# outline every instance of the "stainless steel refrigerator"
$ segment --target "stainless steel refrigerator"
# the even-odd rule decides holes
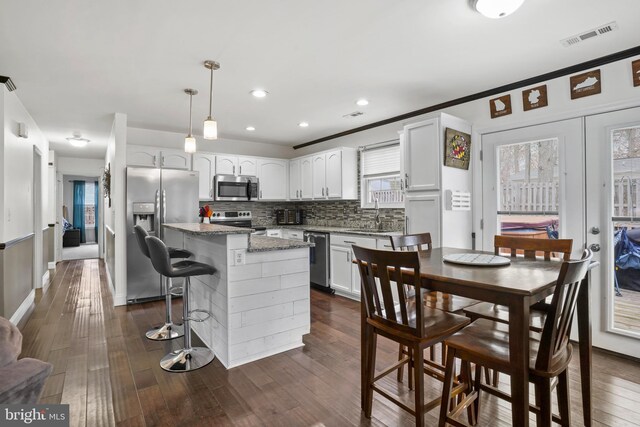
[[[199,199],[198,195],[199,179],[197,171],[190,171],[167,169],[128,167],[126,188],[127,196],[127,299],[128,303],[136,303],[163,297],[165,293],[160,276],[153,268],[150,260],[143,255],[138,245],[134,232],[134,226],[138,224],[144,227],[150,235],[164,239],[161,223],[185,223],[198,222]]]

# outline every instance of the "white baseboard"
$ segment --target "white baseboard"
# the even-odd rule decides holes
[[[48,269],[42,277],[42,289],[43,293],[46,293],[50,284],[50,271],[49,273]]]
[[[127,302],[126,295],[115,295],[114,298],[114,306],[123,306],[127,304]]]
[[[56,266],[56,262],[49,262],[48,265],[48,269],[50,270],[54,270],[55,272]]]
[[[22,319],[27,312],[30,306],[34,303],[35,297],[35,290],[32,290],[21,304],[16,311],[9,320],[12,324],[17,325]]]

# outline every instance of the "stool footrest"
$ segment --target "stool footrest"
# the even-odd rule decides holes
[[[174,296],[183,296],[183,287],[181,286],[174,286],[169,289],[170,294]]]
[[[213,317],[213,313],[207,310],[201,309],[196,309],[189,311],[189,315],[185,320],[197,322],[203,322],[207,320],[212,317]],[[195,316],[195,318],[192,314],[194,313],[201,313],[205,315],[206,316],[201,317]]]

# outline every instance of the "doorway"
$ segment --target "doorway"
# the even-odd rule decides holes
[[[573,238],[573,258],[578,257],[582,249],[589,245],[600,265],[591,275],[591,302],[593,346],[640,358],[640,108],[571,119],[482,135],[483,164],[482,169],[483,191],[483,249],[493,249],[493,236],[498,233],[536,238]],[[621,240],[626,246],[626,252],[621,252]]]
[[[62,181],[62,226],[63,230],[62,243],[62,260],[95,258],[99,257],[99,209],[99,177],[94,177],[71,175],[64,175]]]

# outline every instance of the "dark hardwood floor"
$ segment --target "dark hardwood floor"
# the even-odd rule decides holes
[[[227,371],[217,360],[203,369],[185,374],[169,374],[159,367],[160,357],[181,342],[163,343],[148,341],[143,334],[150,326],[163,321],[163,304],[159,302],[114,308],[103,264],[97,260],[78,260],[60,263],[47,294],[37,296],[37,304],[23,330],[23,357],[34,357],[53,363],[54,370],[45,387],[42,403],[70,403],[71,426],[181,426],[345,426],[362,425],[385,426],[412,426],[413,418],[384,399],[374,399],[372,419],[365,419],[360,409],[359,303],[312,290],[312,327],[303,347]],[[594,357],[594,426],[640,426],[640,367],[638,363],[595,350]],[[483,394],[479,426],[506,426],[510,424],[510,408],[508,403]],[[572,425],[582,425],[579,374],[575,357],[570,370]],[[378,366],[392,362],[397,355],[397,345],[379,338]],[[399,393],[410,403],[412,396],[403,385],[396,386],[393,374],[384,386]],[[427,377],[426,400],[440,393],[441,383]],[[436,425],[438,410],[427,413],[427,425]],[[181,309],[179,302],[173,305],[177,317]],[[502,387],[508,387],[508,378],[502,377]]]

